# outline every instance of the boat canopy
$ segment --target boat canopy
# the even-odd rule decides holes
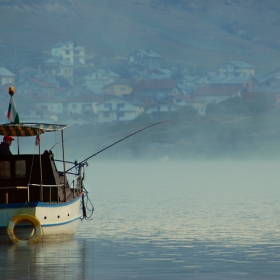
[[[39,135],[45,132],[49,132],[60,131],[66,128],[68,125],[51,124],[39,123],[28,123],[14,124],[8,123],[6,124],[0,124],[0,135],[18,136],[22,137]]]

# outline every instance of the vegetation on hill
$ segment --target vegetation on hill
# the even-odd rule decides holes
[[[243,60],[255,66],[259,72],[265,72],[277,66],[280,57],[279,48],[280,4],[278,0],[199,0],[195,1],[183,0],[118,0],[114,1],[108,0],[97,1],[87,0],[80,2],[74,0],[46,1],[32,0],[1,0],[0,5],[0,19],[2,28],[0,30],[0,60],[14,62],[16,49],[18,60],[30,57],[30,63],[34,65],[40,51],[47,51],[51,45],[63,40],[74,40],[85,46],[87,53],[95,53],[106,56],[125,56],[135,49],[152,49],[162,55],[164,60],[164,66],[176,66],[187,69],[194,74],[202,71],[214,69],[221,64],[229,60]]]

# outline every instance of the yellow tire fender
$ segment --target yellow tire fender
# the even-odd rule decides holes
[[[11,242],[15,243],[16,244],[36,244],[40,239],[42,235],[42,229],[40,221],[34,216],[26,214],[21,214],[14,216],[9,222],[6,227],[6,231],[7,235]],[[15,226],[20,222],[26,222],[30,223],[33,227],[34,231],[32,235],[29,238],[25,239],[18,239],[15,234],[14,231]]]

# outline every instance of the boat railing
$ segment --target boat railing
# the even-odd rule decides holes
[[[0,189],[5,191],[5,203],[8,204],[9,202],[9,190],[11,190],[26,189],[27,191],[27,199],[28,203],[30,201],[29,196],[29,187],[27,186],[11,186],[7,187],[0,187],[2,188]]]
[[[59,200],[59,187],[63,187],[65,185],[63,184],[53,185],[49,185],[33,184],[28,184],[28,194],[29,192],[29,188],[30,186],[41,187],[43,192],[43,188],[49,188],[49,203],[53,202],[52,201],[52,188],[57,188],[57,201],[56,201],[58,204]],[[29,194],[28,196],[28,203],[29,201]],[[43,200],[43,194],[42,196],[42,202]]]

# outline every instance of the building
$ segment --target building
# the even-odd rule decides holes
[[[151,70],[149,71],[159,68],[161,68],[161,56],[155,52],[149,49],[145,51],[143,50],[137,50],[132,53],[128,56],[128,62],[130,66],[136,66],[136,68],[144,69]]]
[[[176,85],[176,81],[174,80],[142,80],[140,81],[139,81],[137,94],[144,96],[151,96],[159,100],[168,96],[177,94],[180,92],[179,91]]]
[[[218,75],[233,76],[254,76],[255,74],[255,67],[249,64],[242,61],[228,61],[220,66],[217,70]]]
[[[123,97],[117,96],[112,96],[97,105],[98,122],[101,123],[115,122],[122,121],[131,121],[144,112],[144,104],[138,101],[134,101]]]
[[[118,80],[120,77],[119,75],[109,70],[105,70],[102,69],[98,70],[97,70],[92,73],[91,74],[84,77],[84,82],[83,87],[97,94],[100,94],[104,86],[105,87],[107,85],[112,83]]]
[[[244,87],[239,85],[206,85],[208,86],[203,86],[198,88],[193,92],[194,96],[198,97],[208,102],[209,103],[218,103],[222,102],[231,97],[238,96],[242,96],[243,90],[244,92]]]
[[[71,41],[63,41],[51,46],[51,55],[54,56],[58,57],[64,60],[66,60],[75,65],[81,64],[81,65],[85,64],[85,48],[81,45],[75,42]]]

